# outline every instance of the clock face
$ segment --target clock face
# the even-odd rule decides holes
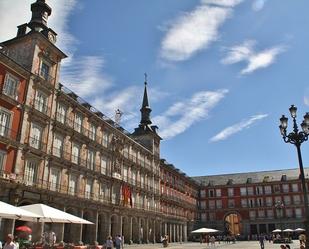
[[[48,39],[53,43],[57,42],[56,41],[56,36],[51,32],[49,32],[48,35]]]

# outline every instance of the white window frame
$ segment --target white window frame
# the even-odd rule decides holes
[[[9,135],[10,131],[11,124],[12,120],[12,114],[9,110],[4,108],[0,108],[0,136],[8,137],[7,136]]]
[[[0,173],[2,173],[5,169],[6,160],[7,156],[7,151],[1,150],[0,151]]]
[[[38,161],[30,159],[29,158],[26,162],[24,173],[24,180],[26,185],[33,185],[35,184],[37,179],[38,167],[39,165]]]
[[[4,85],[3,83],[3,88],[2,92],[6,95],[16,100],[18,99],[19,90],[20,82],[19,78],[15,76],[10,73],[7,72],[5,76]]]

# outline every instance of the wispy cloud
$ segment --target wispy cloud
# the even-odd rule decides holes
[[[168,61],[180,61],[187,60],[196,53],[201,50],[208,48],[212,42],[218,39],[220,26],[224,23],[227,18],[230,17],[233,11],[233,7],[240,3],[243,0],[203,0],[199,6],[194,10],[190,12],[186,12],[181,16],[171,23],[170,27],[162,41],[160,53],[161,58]]]
[[[248,74],[253,72],[258,69],[267,67],[274,63],[277,56],[281,53],[285,51],[285,46],[280,45],[257,52],[255,52],[254,47],[257,41],[250,40],[243,42],[243,44],[231,47],[227,49],[228,51],[226,57],[220,61],[224,64],[232,64],[237,63],[242,61],[246,61],[248,63],[246,67],[239,73],[243,74]]]
[[[214,91],[202,91],[194,94],[190,99],[175,103],[170,107],[162,114],[153,118],[154,123],[160,127],[159,135],[166,139],[169,139],[177,135],[182,133],[192,126],[195,123],[207,117],[209,113],[225,96],[229,91],[225,89]]]
[[[252,9],[255,11],[259,11],[263,9],[265,4],[267,0],[256,0],[254,1],[253,1],[252,5]]]
[[[250,118],[246,120],[244,120],[238,123],[228,127],[224,129],[220,132],[210,139],[210,142],[216,142],[224,140],[233,135],[236,133],[240,132],[244,129],[248,128],[253,124],[259,120],[266,118],[269,115],[267,114],[258,114],[260,115],[255,115]]]

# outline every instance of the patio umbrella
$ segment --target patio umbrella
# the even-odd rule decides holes
[[[20,226],[15,229],[16,231],[25,232],[31,234],[32,233],[32,229],[27,226]]]
[[[284,230],[282,231],[284,232],[295,232],[291,229],[286,229]]]
[[[30,211],[25,210],[15,206],[8,204],[4,202],[0,201],[0,218],[15,219],[23,220],[27,220],[36,221],[40,216]]]
[[[87,224],[94,224],[91,222],[76,216],[70,214],[55,208],[48,206],[44,204],[33,204],[31,205],[21,206],[20,208],[24,209],[22,210],[30,211],[40,216],[39,220],[40,222],[63,223]]]
[[[302,228],[298,228],[293,231],[298,232],[304,232],[306,230]]]
[[[273,233],[279,233],[283,231],[279,229],[278,229],[276,229],[271,232]]]
[[[209,228],[202,228],[195,230],[190,233],[216,233],[220,231],[215,229]]]

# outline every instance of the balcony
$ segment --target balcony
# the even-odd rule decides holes
[[[28,142],[29,146],[35,149],[46,152],[47,146],[47,144],[36,138],[29,136],[28,138]]]
[[[2,93],[7,96],[11,98],[11,99],[18,100],[18,97],[19,93],[17,89],[18,89],[16,84],[12,85],[13,84],[8,85],[6,84],[4,88],[2,89]]]
[[[1,125],[0,126],[0,138],[4,138],[16,141],[18,138],[18,134],[17,132],[13,130],[8,127]]]
[[[47,83],[49,87],[53,87],[54,85],[55,78],[49,74],[45,72],[45,71],[41,69],[43,68],[39,68],[39,69],[36,73],[37,79],[41,80]]]
[[[50,110],[46,102],[40,100],[34,99],[33,100],[33,108],[46,115],[49,115],[49,110]]]
[[[73,120],[67,117],[66,116],[66,115],[61,114],[63,113],[56,112],[55,117],[56,121],[57,121],[63,124],[72,128],[73,126]]]

